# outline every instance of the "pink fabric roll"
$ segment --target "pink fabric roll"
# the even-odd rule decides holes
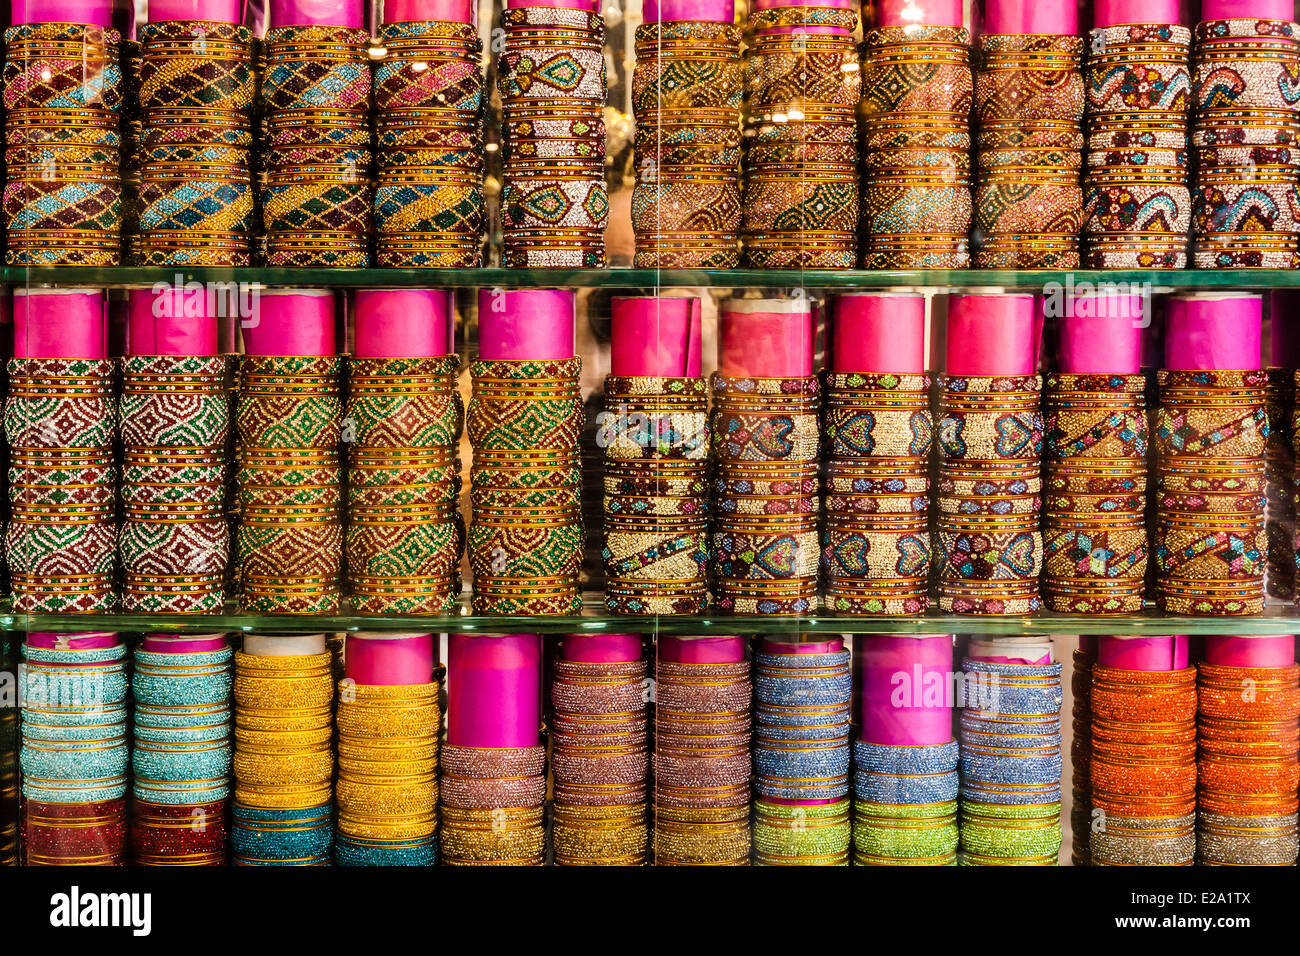
[[[1175,296],[1169,298],[1166,317],[1164,363],[1166,368],[1180,370],[1258,370],[1261,366],[1262,302],[1261,296],[1212,294],[1199,296]]]
[[[1271,293],[1270,314],[1270,352],[1269,365],[1284,368],[1300,368],[1300,293],[1296,290],[1276,290]]]
[[[1057,35],[1074,36],[1078,31],[1076,0],[987,0],[984,7],[984,27],[982,32],[986,35]]]
[[[327,290],[269,290],[261,293],[253,320],[244,322],[243,333],[246,354],[258,356],[328,356],[337,354],[335,339],[335,293]]]
[[[688,21],[734,23],[735,9],[734,0],[644,0],[642,8],[643,23],[650,23]]]
[[[959,27],[963,25],[962,4],[961,0],[880,0],[877,6],[876,22],[874,26],[881,27],[919,25],[934,26],[950,26]]]
[[[218,348],[218,317],[210,310],[205,289],[170,288],[159,293],[149,289],[131,289],[128,295],[128,319],[127,342],[128,353],[134,355],[181,355],[204,356],[216,355]]]
[[[1206,636],[1204,658],[1207,664],[1224,666],[1247,667],[1286,667],[1295,662],[1296,640],[1294,635],[1274,636]]]
[[[923,373],[925,369],[925,296],[908,294],[867,293],[837,296],[834,301],[832,327],[832,369],[837,372],[889,373]]]
[[[701,304],[699,298],[637,297],[613,297],[611,328],[611,373],[616,376],[699,377],[702,373],[702,333]]]
[[[228,23],[243,23],[243,0],[148,0],[148,22],[181,21],[202,21]]]
[[[83,289],[31,289],[20,288],[13,291],[13,356],[20,358],[101,359],[108,357],[108,325],[104,295],[101,290]]]
[[[1111,374],[1135,374],[1141,370],[1142,344],[1142,296],[1076,299],[1072,308],[1059,321],[1059,370],[1068,373]]]
[[[267,26],[274,27],[304,25],[323,25],[355,28],[364,26],[364,0],[270,0],[267,15]]]
[[[774,654],[824,654],[842,651],[844,646],[842,637],[833,637],[826,640],[811,642],[783,641],[773,638],[764,638],[760,644],[760,650],[765,653]]]
[[[905,636],[899,635],[862,635],[854,641],[860,676],[859,726],[861,739],[869,743],[888,745],[922,746],[946,743],[953,739],[952,722],[952,638],[948,635]]]
[[[1035,374],[1038,324],[1035,315],[1035,298],[1031,295],[956,295],[950,300],[945,342],[947,374],[958,376],[1022,376]]]
[[[142,646],[145,651],[159,653],[202,653],[220,650],[228,645],[224,634],[196,635],[162,634],[146,634],[142,641]]]
[[[475,0],[383,0],[383,23],[431,21],[458,23],[476,23]]]
[[[109,0],[10,0],[10,23],[16,25],[38,23],[63,23],[84,24],[108,28],[112,23],[113,3]]]
[[[575,353],[576,292],[569,290],[522,290],[510,291],[481,289],[479,295],[479,357],[484,360],[560,360],[572,358]]]
[[[658,641],[658,655],[661,660],[675,663],[698,664],[717,664],[736,663],[745,660],[745,638],[738,636],[730,636],[687,638],[672,636],[661,636]]]
[[[1267,19],[1287,21],[1293,21],[1295,17],[1293,0],[1201,0],[1201,21],[1228,19]]]
[[[620,663],[642,660],[642,637],[637,634],[572,634],[564,636],[560,649],[560,655],[564,660],[593,663]]]
[[[1157,24],[1177,24],[1181,22],[1179,0],[1095,0],[1093,7],[1093,27],[1098,28],[1134,24],[1152,23]]]
[[[394,358],[444,356],[452,352],[450,317],[452,313],[452,293],[447,290],[429,289],[374,289],[355,292],[354,353],[359,358]]]
[[[73,632],[67,633],[45,632],[31,632],[26,635],[25,643],[30,646],[43,649],[69,649],[74,650],[111,648],[122,644],[123,640],[120,634],[111,632]]]
[[[448,743],[457,746],[482,747],[532,747],[539,745],[541,716],[541,636],[536,634],[489,636],[454,634],[449,637],[448,658]]]
[[[404,685],[431,683],[436,654],[434,636],[430,634],[397,634],[384,636],[348,634],[345,643],[345,677],[363,685]]]
[[[719,324],[718,347],[718,366],[721,374],[731,377],[808,377],[813,372],[813,320],[808,306],[794,300],[761,299],[733,300],[723,303]]]
[[[1151,671],[1181,670],[1189,667],[1189,642],[1186,635],[1133,638],[1103,636],[1098,639],[1097,662],[1100,666],[1117,669]]]

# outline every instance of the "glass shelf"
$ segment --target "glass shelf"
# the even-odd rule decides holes
[[[1041,291],[1048,282],[1066,283],[1069,275],[1077,289],[1083,283],[1121,283],[1150,286],[1153,291],[1188,290],[1257,290],[1300,286],[1300,271],[1276,269],[1244,270],[1075,270],[1071,271],[933,270],[766,270],[536,269],[531,270],[494,268],[462,270],[397,269],[164,267],[9,267],[3,267],[3,283],[13,285],[148,287],[160,282],[175,284],[179,274],[185,282],[235,282],[269,286],[312,287],[556,288],[651,289],[655,288],[876,289],[907,288],[967,289],[990,287]]]
[[[1046,613],[1022,617],[963,616],[934,613],[910,617],[841,616],[829,614],[801,617],[712,615],[689,617],[623,617],[606,614],[600,595],[588,594],[580,616],[488,616],[471,614],[467,598],[456,615],[430,617],[408,616],[370,617],[353,615],[281,616],[237,613],[233,604],[221,615],[149,615],[145,614],[25,615],[0,611],[0,631],[42,631],[203,632],[224,631],[305,633],[359,631],[412,631],[496,634],[505,633],[657,633],[683,635],[764,634],[923,634],[946,633],[1005,635],[1144,635],[1196,634],[1273,635],[1300,633],[1300,608],[1279,606],[1254,617],[1192,617],[1162,616],[1153,609],[1140,616],[1087,616]]]

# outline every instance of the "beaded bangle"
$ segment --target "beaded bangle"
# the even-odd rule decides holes
[[[846,798],[821,805],[798,806],[770,803],[762,800],[756,801],[753,837],[756,861],[760,865],[848,865],[851,838],[850,805]]]
[[[1158,570],[1156,597],[1159,607],[1166,612],[1200,615],[1258,614],[1263,605],[1265,556],[1263,479],[1265,446],[1268,432],[1264,390],[1265,372],[1190,372],[1160,370],[1161,403],[1156,420],[1158,451],[1158,513],[1155,539]]]
[[[968,234],[973,210],[968,177],[956,171],[969,167],[970,128],[969,119],[973,90],[968,30],[953,27],[908,25],[879,28],[868,32],[861,46],[863,102],[860,111],[864,129],[863,161],[873,174],[862,188],[862,221],[865,238],[860,264],[863,269],[912,268],[966,268],[969,264]],[[884,128],[891,130],[887,139],[871,135]]]
[[[240,459],[238,500],[241,514],[238,542],[241,608],[264,613],[332,613],[338,606],[342,551],[340,467],[338,455],[341,431],[341,403],[337,393],[340,360],[332,357],[243,357],[236,418]]]
[[[23,849],[26,865],[97,865],[120,866],[126,863],[127,819],[126,799],[121,798],[101,798],[95,802],[77,803],[49,802],[29,796],[24,806]]]
[[[917,613],[927,609],[930,543],[927,515],[928,458],[934,428],[928,409],[929,377],[922,375],[867,375],[856,373],[828,373],[823,428],[830,447],[826,525],[822,534],[821,567],[826,579],[826,608],[842,613],[891,614]]]
[[[467,414],[467,431],[475,453],[470,485],[472,512],[468,541],[476,612],[492,614],[575,614],[581,601],[576,585],[583,537],[577,499],[579,486],[578,449],[583,407],[577,384],[580,359],[560,362],[480,361],[472,365],[473,395]]]
[[[632,101],[637,128],[635,146],[636,186],[633,195],[633,225],[637,246],[635,265],[639,268],[733,268],[739,265],[739,236],[742,208],[739,176],[740,122],[743,88],[739,30],[729,24],[687,21],[643,24],[636,31]]]
[[[940,608],[948,612],[986,614],[1018,614],[1039,609],[1038,580],[1043,558],[1039,529],[1039,458],[1042,446],[1043,424],[1038,405],[1039,377],[993,378],[962,378],[942,376],[941,416],[937,430],[940,453],[938,543],[941,559],[938,574]],[[957,498],[968,485],[973,492],[977,481],[984,490],[980,513],[968,513]]]
[[[709,442],[706,382],[702,379],[609,376],[606,381],[606,418],[612,420],[603,436],[607,463],[618,465],[614,490],[607,489],[605,500],[606,541],[602,553],[605,565],[607,609],[616,614],[690,614],[702,612],[708,606],[707,573],[708,500],[705,493]],[[685,484],[681,495],[672,495],[672,483]]]
[[[1141,610],[1147,562],[1146,530],[1144,525],[1147,439],[1146,415],[1142,398],[1146,380],[1140,375],[1080,375],[1054,374],[1047,377],[1044,402],[1046,414],[1047,504],[1045,511],[1043,593],[1048,609],[1069,613],[1135,613]]]
[[[112,576],[115,532],[111,510],[114,504],[112,454],[116,408],[110,392],[113,363],[107,360],[9,359],[9,393],[5,406],[5,432],[10,448],[11,467],[9,489],[11,515],[5,553],[17,613],[76,613],[108,611],[115,605]],[[94,505],[81,516],[77,515],[77,504]]]

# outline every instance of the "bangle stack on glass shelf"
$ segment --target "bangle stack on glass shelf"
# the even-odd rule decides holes
[[[962,27],[962,4],[957,0],[928,0],[920,7],[907,3],[880,4],[876,28],[866,32],[862,47],[861,150],[864,174],[862,188],[862,269],[922,268],[961,269],[970,265],[969,238],[973,208],[971,190],[971,112],[974,89],[969,31]]]
[[[861,74],[852,35],[857,23],[856,0],[755,0],[749,26],[754,42],[746,57],[746,134],[742,238],[746,264],[757,269],[848,269],[856,265],[859,218],[857,112],[861,94]]]
[[[267,266],[369,266],[370,260],[371,180],[372,153],[370,124],[371,70],[367,55],[368,31],[362,29],[363,3],[359,0],[315,6],[292,0],[269,0],[269,27],[260,48],[266,60],[259,89],[263,138],[261,199]]]
[[[978,239],[975,266],[985,269],[1067,269],[1080,267],[1080,235],[1083,219],[1082,195],[1084,83],[1081,69],[1084,41],[1077,35],[1077,8],[1073,2],[1049,2],[1029,11],[1021,0],[988,0],[975,80],[975,120],[977,124],[975,226]]]
[[[642,4],[646,22],[636,30],[632,104],[636,122],[635,146],[636,180],[631,217],[636,239],[635,265],[639,268],[735,268],[740,263],[741,187],[740,179],[741,109],[744,93],[740,30],[734,24],[735,0],[662,0]]]
[[[425,20],[428,8],[415,0],[399,0],[383,4],[385,22],[380,26],[377,47],[384,57],[374,71],[374,122],[377,138],[377,183],[374,213],[377,264],[386,267],[471,268],[480,265],[482,238],[487,219],[483,193],[483,119],[485,84],[480,59],[482,44],[472,20],[474,6],[470,3],[436,5],[439,15],[458,15],[458,20]]]
[[[646,298],[614,298],[612,324],[611,375],[606,378],[604,420],[598,439],[604,449],[605,604],[615,614],[698,614],[708,608],[709,440],[707,381],[702,377],[700,300],[693,298]]]

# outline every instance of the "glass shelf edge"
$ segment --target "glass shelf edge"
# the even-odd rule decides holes
[[[365,617],[346,614],[319,616],[285,616],[225,614],[197,616],[119,614],[47,615],[0,614],[0,632],[44,631],[199,632],[225,631],[310,633],[315,632],[369,632],[418,631],[478,634],[525,633],[559,634],[578,633],[654,633],[684,635],[756,634],[785,635],[812,634],[919,634],[949,633],[995,635],[1121,635],[1160,636],[1178,634],[1286,635],[1300,633],[1300,608],[1277,608],[1255,617],[1192,618],[1149,615],[1112,617],[1065,615],[1046,613],[1023,617],[960,616],[935,613],[911,617],[880,617],[821,615],[802,617],[749,616],[661,617],[624,617],[605,615],[598,601],[588,600],[581,616],[551,617],[525,616],[503,617],[463,614],[435,617]]]
[[[1300,287],[1300,270],[1044,270],[1022,271],[988,270],[702,270],[589,269],[519,270],[494,268],[464,270],[214,267],[5,267],[2,282],[13,285],[148,287],[160,283],[175,284],[179,275],[184,282],[234,282],[268,286],[320,287],[589,288],[621,289],[664,288],[884,289],[906,287],[938,289],[999,288],[1042,291],[1047,284],[1120,283],[1187,290],[1206,289],[1257,290]]]

